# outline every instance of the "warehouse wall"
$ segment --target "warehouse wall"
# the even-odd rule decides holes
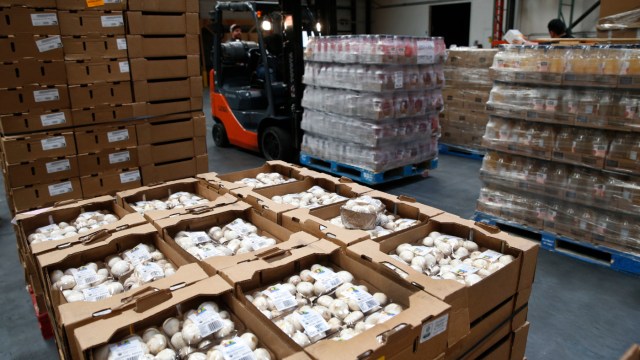
[[[547,31],[546,26],[549,20],[557,17],[559,0],[520,0],[519,24],[518,25],[521,32],[526,35],[539,35],[547,36]],[[599,9],[597,9],[581,22],[573,31],[579,35],[584,36],[581,34],[595,36],[595,26],[598,20]],[[583,14],[597,0],[575,0],[574,20]],[[566,7],[563,11],[565,17],[569,22],[569,7]]]

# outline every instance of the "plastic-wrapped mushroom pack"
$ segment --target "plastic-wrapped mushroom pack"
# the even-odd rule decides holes
[[[186,192],[176,192],[168,197],[166,200],[147,200],[139,201],[130,206],[138,213],[144,213],[148,211],[159,210],[166,210],[184,208],[206,203],[210,200],[206,199],[194,194]]]
[[[28,235],[28,243],[35,244],[42,242],[60,240],[74,236],[81,235],[105,225],[118,221],[118,218],[113,214],[105,210],[82,212],[77,218],[70,222],[61,222],[57,224],[53,224],[38,228],[32,234]]]
[[[136,334],[130,336],[120,342],[102,346],[94,351],[93,358],[97,360],[127,359],[154,360],[211,360],[244,359],[269,360],[275,357],[265,348],[259,347],[260,343],[256,335],[250,332],[240,332],[232,320],[228,311],[221,309],[214,301],[205,301],[195,309],[189,310],[175,317],[168,317],[159,327],[150,327],[143,331],[141,336]]]
[[[347,340],[391,318],[403,310],[401,305],[389,302],[388,296],[381,292],[370,294],[366,285],[357,285],[353,275],[347,271],[334,272],[332,268],[316,263],[310,268],[286,279],[282,282],[245,296],[262,314],[273,321],[282,331],[299,345],[305,347],[322,339],[329,338],[336,341]]]
[[[222,227],[216,226],[210,228],[207,232],[201,231],[181,231],[176,234],[175,239],[177,244],[199,260],[203,260],[210,257],[217,256],[231,256],[255,251],[276,244],[276,240],[270,237],[258,235],[258,231],[257,227],[250,223],[239,218]]]
[[[88,301],[97,301],[131,289],[137,288],[148,282],[173,275],[176,270],[175,265],[165,258],[164,254],[157,250],[152,245],[141,243],[131,249],[127,250],[120,254],[107,257],[103,262],[91,262],[77,268],[71,268],[64,270],[53,270],[50,274],[53,289],[61,290],[67,302]]]
[[[365,195],[348,201],[341,209],[341,215],[330,220],[332,224],[342,228],[365,230],[370,234],[371,238],[375,238],[383,236],[411,227],[417,223],[416,219],[401,218],[386,211],[385,206],[382,202],[376,199]]]
[[[271,198],[274,202],[278,203],[291,205],[297,208],[314,208],[347,200],[347,198],[332,192],[328,192],[322,188],[316,185],[305,191],[300,193],[288,194],[281,196],[275,196]]]
[[[259,188],[276,185],[293,182],[297,181],[291,178],[287,179],[279,173],[260,173],[254,178],[244,178],[240,180],[233,182],[237,184],[245,185],[252,188]]]
[[[514,260],[513,256],[504,254],[491,250],[481,251],[477,243],[454,236],[442,234],[434,231],[415,245],[405,243],[398,246],[391,256],[409,265],[415,270],[436,279],[443,279],[454,280],[470,286],[480,281],[484,278],[499,270]]]

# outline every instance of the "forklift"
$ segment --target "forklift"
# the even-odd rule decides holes
[[[267,1],[237,2],[219,2],[211,12],[214,34],[211,54],[212,66],[210,73],[210,96],[213,121],[212,137],[216,146],[223,147],[231,145],[261,153],[267,160],[296,161],[302,140],[301,122],[303,110],[301,104],[303,93],[302,77],[304,69],[303,56],[304,40],[309,36],[316,36],[314,19],[309,9],[298,0],[280,0],[279,2]],[[252,19],[257,33],[257,41],[238,41],[222,42],[226,28],[223,24],[223,14],[234,13],[248,13]]]

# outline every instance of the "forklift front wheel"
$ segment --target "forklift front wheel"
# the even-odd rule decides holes
[[[215,122],[212,129],[212,135],[214,142],[217,147],[227,147],[229,146],[229,142],[226,131],[223,124],[219,122]]]
[[[272,126],[265,128],[261,135],[260,148],[264,157],[268,160],[279,160],[290,161],[293,155],[293,149],[291,135],[283,129],[279,127]]]

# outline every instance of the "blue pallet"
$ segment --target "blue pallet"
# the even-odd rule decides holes
[[[347,177],[359,182],[369,185],[375,185],[406,178],[425,174],[429,170],[436,169],[438,164],[437,158],[412,165],[404,166],[380,172],[375,172],[355,166],[342,163],[330,160],[326,160],[306,153],[301,153],[300,158],[300,164],[335,175]]]
[[[452,145],[441,143],[438,144],[440,154],[451,155],[470,159],[477,160],[482,160],[485,154],[485,151],[467,148],[462,146]]]
[[[578,241],[564,236],[507,220],[501,218],[496,216],[480,212],[476,212],[474,216],[475,221],[481,222],[500,227],[500,225],[506,226],[529,232],[541,241],[541,248],[576,259],[589,263],[610,268],[616,271],[638,275],[640,275],[640,255],[633,254],[601,245]],[[610,259],[609,262],[600,258],[605,258]],[[594,256],[591,254],[597,254],[601,256]]]

